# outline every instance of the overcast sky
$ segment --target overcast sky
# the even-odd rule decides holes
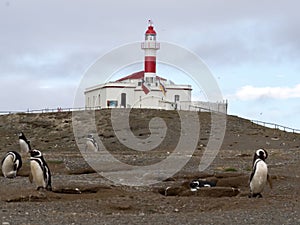
[[[46,1],[30,0],[0,0],[0,25],[1,29],[0,42],[0,111],[64,107],[72,107],[75,92],[85,72],[95,60],[118,46],[137,41],[142,41],[147,27],[147,20],[152,19],[160,41],[175,43],[196,53],[209,66],[222,91],[224,98],[229,100],[229,114],[237,115],[242,117],[276,123],[300,129],[300,80],[299,76],[300,62],[300,3],[296,0],[254,0],[250,1],[236,0],[217,0],[153,1],[85,0],[51,0]]]

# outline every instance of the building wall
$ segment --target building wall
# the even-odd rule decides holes
[[[157,87],[151,87],[151,91],[146,95],[143,91],[140,86],[135,87],[135,84],[127,87],[110,87],[105,85],[85,91],[85,107],[114,108],[114,107],[121,108],[122,93],[126,95],[126,108],[147,108],[166,109],[170,110],[175,109],[189,110],[180,105],[180,101],[191,101],[191,90],[186,90],[182,89],[190,86],[185,86],[180,88],[175,86],[170,89],[166,87],[167,93],[166,91],[165,96],[162,91]],[[107,101],[110,101],[110,106],[107,105]],[[175,96],[177,97],[175,102]]]
[[[126,96],[126,106],[127,108],[129,103],[130,105],[130,99],[134,98],[133,97],[134,92],[134,88],[109,88],[103,87],[105,88],[101,88],[85,92],[85,107],[97,107],[101,108],[116,107],[121,107],[121,96],[123,92]],[[110,106],[108,106],[108,100],[110,104]],[[100,101],[99,99],[100,96]]]
[[[176,107],[175,105],[173,106],[177,109],[185,110],[189,110],[184,106],[186,105],[182,105],[181,102],[191,101],[191,90],[185,90],[171,89],[167,89],[167,100],[176,104]]]
[[[135,108],[160,108],[159,106],[159,102],[163,97],[163,95],[161,91],[157,90],[151,90],[147,95],[141,90],[136,90],[135,93],[135,104],[132,106]]]

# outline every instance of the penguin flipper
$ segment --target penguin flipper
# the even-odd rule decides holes
[[[29,148],[29,152],[31,149],[31,144],[30,146],[31,141],[29,140],[25,141],[27,142]]]
[[[6,156],[5,154],[5,158],[4,156],[1,161],[1,167],[3,164]]]
[[[15,160],[17,161],[14,163],[14,171],[18,171],[20,167],[19,168],[20,163],[19,165],[19,160]]]
[[[252,180],[256,170],[257,163],[254,163],[254,165],[250,176],[249,183],[250,184]]]
[[[33,176],[31,172],[29,174],[29,180],[31,184],[33,181]]]
[[[270,177],[268,173],[267,175],[267,182],[268,182],[271,189],[273,188],[272,181],[271,175]]]
[[[253,170],[250,176],[249,183],[251,182],[254,175],[254,170]]]

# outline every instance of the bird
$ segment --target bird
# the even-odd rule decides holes
[[[194,180],[190,182],[189,186],[191,191],[196,191],[203,187],[212,187],[216,186],[216,181],[209,181],[198,179],[200,180]]]
[[[263,191],[267,181],[272,189],[272,185],[270,177],[268,173],[268,167],[265,161],[268,157],[268,152],[264,149],[258,149],[254,154],[252,165],[252,171],[250,177],[250,192],[249,197],[257,197],[261,198],[262,196],[262,191]]]
[[[97,152],[99,151],[99,148],[97,142],[95,140],[93,135],[91,134],[89,134],[86,139],[86,150]]]
[[[42,152],[38,150],[35,149],[30,151],[30,166],[31,172],[29,177],[30,181],[31,182],[35,182],[37,189],[38,190],[42,188],[47,190],[52,191],[51,178],[51,173],[49,168],[45,160],[44,160]]]
[[[5,155],[1,162],[2,172],[5,178],[15,178],[17,174],[17,173],[22,166],[22,161],[21,157],[19,153],[15,151],[8,151]]]
[[[22,131],[21,133],[20,131],[19,136],[19,142],[22,155],[23,154],[29,153],[30,149],[31,151],[30,141],[28,140],[27,139]]]

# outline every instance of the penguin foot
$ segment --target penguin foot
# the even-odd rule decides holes
[[[46,189],[48,191],[52,191],[52,186],[47,186]]]
[[[251,197],[256,198],[262,198],[262,194],[261,193],[257,193],[251,194],[251,192],[248,196],[249,198],[253,198]]]
[[[260,192],[257,196],[258,198],[262,198],[262,194],[261,196]]]
[[[251,193],[247,196],[250,198],[262,198],[262,194],[260,193],[254,193],[256,194]]]
[[[46,188],[42,186],[38,186],[40,187],[37,187],[37,191],[52,191],[52,187],[51,186],[47,186]]]
[[[36,190],[38,191],[43,190],[45,190],[44,187],[40,186],[38,186]]]

